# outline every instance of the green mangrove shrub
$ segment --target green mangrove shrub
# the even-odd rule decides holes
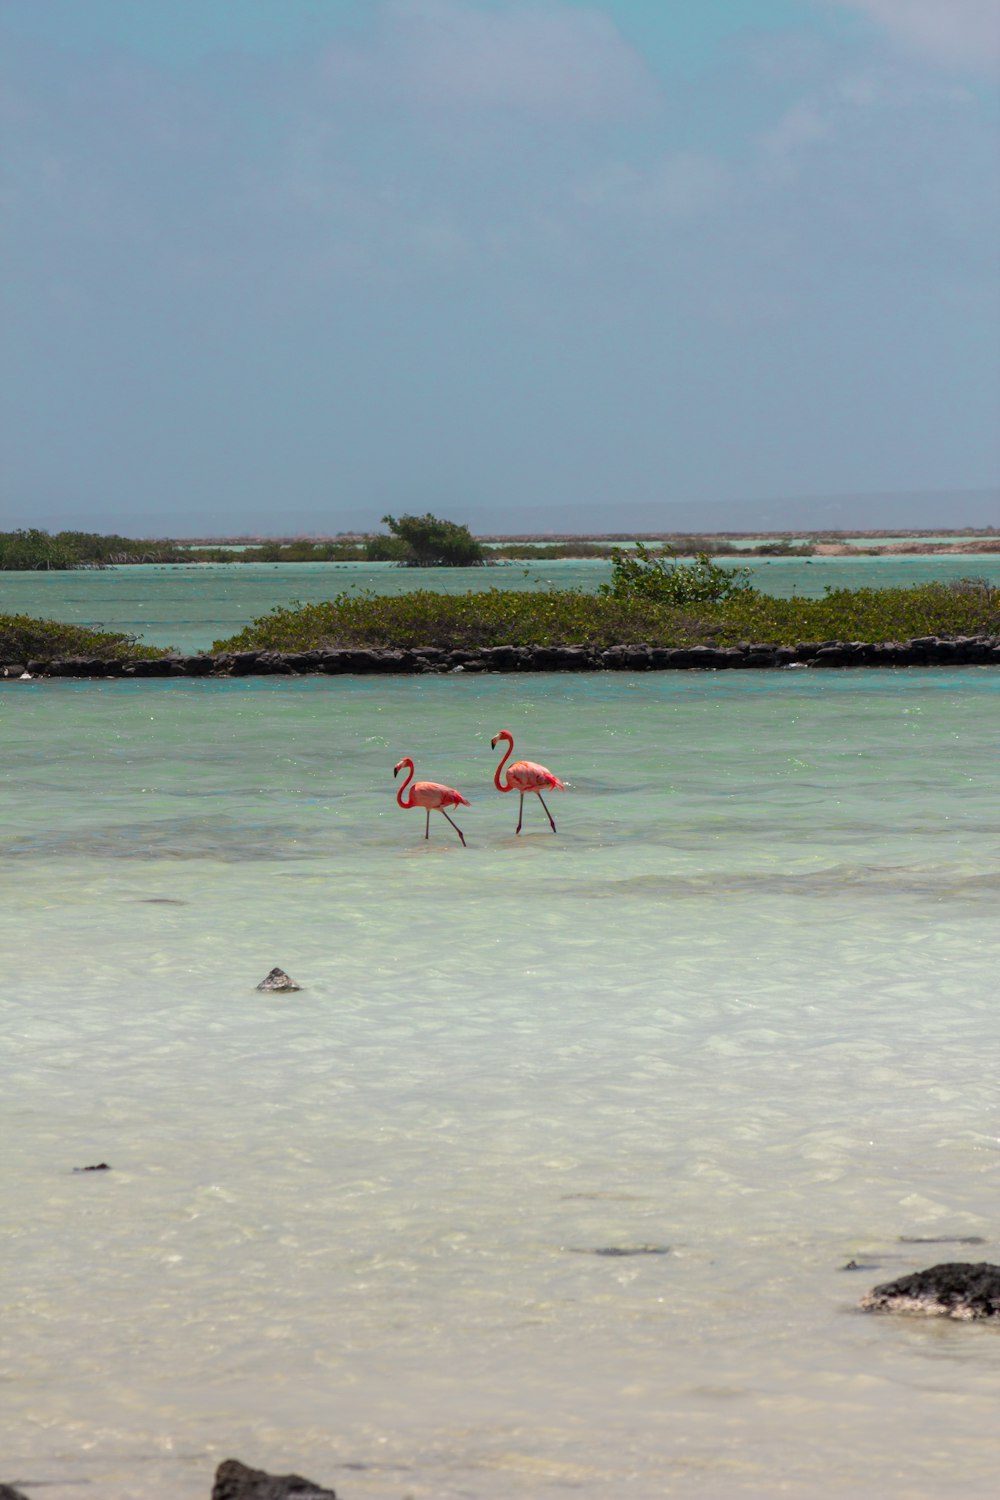
[[[475,648],[494,645],[584,644],[599,647],[643,642],[655,646],[726,645],[749,641],[786,645],[833,640],[896,641],[923,635],[1000,634],[1000,591],[956,590],[941,583],[908,588],[829,591],[821,599],[780,599],[741,587],[722,600],[678,605],[644,593],[591,595],[571,590],[533,591],[487,590],[456,595],[420,590],[392,597],[363,593],[342,593],[329,602],[276,608],[231,638],[214,643],[218,650],[269,649],[288,651],[345,646]]]
[[[610,583],[601,585],[598,593],[620,599],[642,598],[675,607],[720,603],[752,590],[749,581],[751,575],[748,569],[731,569],[713,563],[706,553],[697,553],[692,563],[677,562],[672,547],[654,553],[639,541],[632,550],[613,549],[611,555],[612,575]]]
[[[52,537],[45,529],[29,528],[0,533],[0,570],[13,571],[45,570],[49,569],[64,570],[71,569],[79,565],[71,548],[57,537]]]
[[[105,659],[156,659],[168,654],[163,649],[139,644],[134,636],[123,632],[105,632],[25,615],[0,614],[0,663],[27,663],[30,659],[47,661],[81,656]]]
[[[404,515],[398,518],[386,514],[382,520],[394,537],[404,544],[406,551],[401,561],[410,566],[478,566],[484,562],[484,549],[465,525],[436,517],[428,512],[422,516]]]

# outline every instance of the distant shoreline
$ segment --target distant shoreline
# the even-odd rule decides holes
[[[526,532],[508,534],[488,533],[476,534],[476,540],[487,543],[557,543],[630,541],[680,543],[699,540],[740,541],[811,541],[818,545],[845,544],[847,539],[912,541],[934,549],[950,550],[964,539],[994,539],[1000,545],[1000,527],[966,528],[925,528],[900,530],[831,529],[679,532],[675,531],[643,532],[622,530],[602,533]],[[291,545],[296,542],[347,543],[364,540],[365,533],[342,532],[337,534],[299,533],[294,535],[246,534],[235,536],[211,536],[156,538],[185,546],[255,546],[265,544]],[[955,543],[919,543],[919,539],[928,536],[955,538]]]

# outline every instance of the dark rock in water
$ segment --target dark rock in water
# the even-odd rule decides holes
[[[880,1265],[876,1262],[860,1262],[852,1259],[839,1269],[846,1272],[862,1270],[867,1271],[878,1269]]]
[[[279,992],[298,991],[302,988],[279,967],[275,967],[269,973],[256,987],[258,991],[270,992],[275,991]]]
[[[866,1310],[918,1313],[930,1316],[946,1316],[958,1320],[1000,1319],[1000,1266],[985,1262],[977,1263],[943,1263],[877,1286],[862,1299],[860,1306]]]
[[[0,1500],[28,1500],[28,1498],[21,1492],[10,1486],[0,1483]]]
[[[986,1242],[982,1236],[975,1235],[963,1236],[956,1235],[952,1236],[940,1236],[930,1237],[908,1236],[899,1236],[899,1242],[907,1244],[946,1244],[950,1243],[966,1245],[980,1245]]]
[[[73,1173],[101,1172],[111,1170],[109,1164],[103,1162],[97,1164],[80,1167],[75,1167],[72,1169]]]
[[[670,1246],[650,1245],[626,1245],[591,1248],[570,1247],[573,1253],[588,1254],[607,1257],[621,1257],[647,1255],[667,1255],[670,1251]]]
[[[335,1500],[335,1493],[295,1474],[276,1476],[246,1466],[233,1458],[220,1464],[216,1472],[211,1500],[294,1500]]]

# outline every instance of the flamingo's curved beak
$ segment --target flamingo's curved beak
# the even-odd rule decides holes
[[[495,749],[499,736],[495,736],[491,741],[491,749]]]
[[[393,772],[394,778],[397,776],[399,771],[402,767],[403,763],[401,762],[394,767]]]

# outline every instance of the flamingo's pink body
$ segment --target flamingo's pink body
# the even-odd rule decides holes
[[[501,773],[513,750],[513,738],[509,731],[504,730],[495,735],[491,743],[493,749],[501,739],[507,742],[507,750],[496,769],[494,780],[496,786],[501,792],[518,791],[520,796],[519,820],[515,831],[519,834],[522,827],[524,795],[528,793],[537,793],[554,833],[557,829],[541,792],[547,790],[565,789],[563,782],[544,766],[530,761],[522,760],[515,762],[506,769],[506,781],[501,781]]]
[[[413,781],[415,763],[407,756],[394,767],[394,777],[406,766],[409,774],[397,791],[397,802],[400,807],[406,809],[417,807],[426,809],[425,839],[429,838],[429,810],[439,810],[455,829],[463,845],[465,841],[463,833],[444,810],[448,807],[470,804],[466,798],[455,789],[439,783],[427,781]],[[410,787],[408,799],[404,800],[404,792]]]

